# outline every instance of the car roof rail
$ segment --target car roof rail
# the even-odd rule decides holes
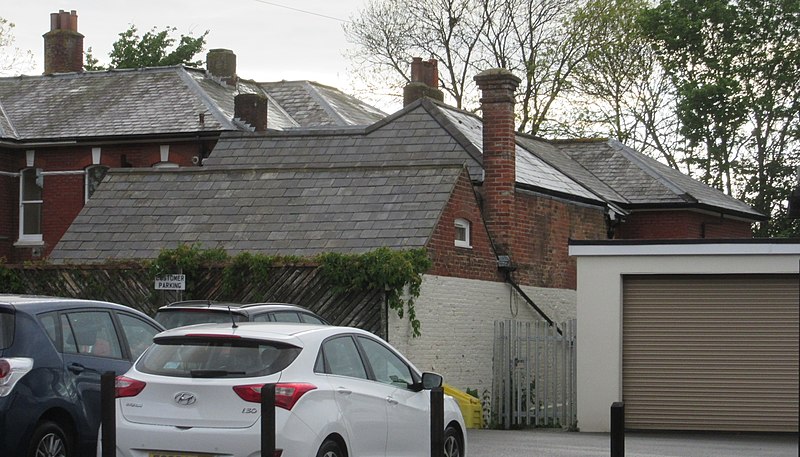
[[[255,303],[251,303],[243,304],[239,307],[246,308],[259,306],[274,305],[293,307],[306,309],[301,306],[294,304],[290,303],[278,302],[259,302]]]
[[[173,302],[168,304],[167,307],[177,306],[190,305],[203,305],[210,306],[218,303],[211,300],[185,300],[183,301],[179,301]]]

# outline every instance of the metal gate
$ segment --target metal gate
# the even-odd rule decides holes
[[[536,322],[505,320],[494,322],[493,387],[490,409],[492,421],[498,426],[507,429],[514,427],[557,427],[575,429],[577,424],[576,401],[576,319],[552,326],[546,322]]]

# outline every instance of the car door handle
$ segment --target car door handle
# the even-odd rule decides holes
[[[81,374],[84,370],[85,372],[85,367],[82,365],[75,363],[73,363],[68,366],[68,369],[72,372],[76,374]]]
[[[389,396],[390,397],[386,397],[386,401],[390,404],[392,405],[396,405],[399,403],[397,399],[396,401],[393,397]]]
[[[353,392],[352,391],[343,387],[340,387],[336,389],[336,392],[343,395],[349,395]]]

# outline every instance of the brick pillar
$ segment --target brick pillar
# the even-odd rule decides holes
[[[225,82],[228,85],[235,85],[237,81],[236,66],[237,65],[235,52],[227,49],[211,49],[206,56],[206,68],[209,73]]]
[[[61,10],[57,13],[50,13],[51,30],[43,35],[44,41],[44,74],[48,74],[68,72],[79,72],[83,70],[83,40],[84,36],[77,31],[77,11],[66,12]]]
[[[264,132],[267,128],[268,115],[267,97],[261,94],[247,93],[236,95],[234,101],[234,116],[240,120],[247,123],[254,128],[256,132]]]
[[[483,115],[483,166],[485,174],[481,192],[483,197],[484,213],[488,230],[493,239],[498,255],[512,255],[516,219],[515,210],[515,131],[514,94],[521,80],[505,69],[491,69],[480,73],[474,79],[481,91],[481,108]]]
[[[439,78],[438,77],[438,64],[435,58],[424,61],[419,57],[413,57],[411,65],[411,80],[403,89],[404,107],[423,97],[428,97],[439,101],[443,101],[444,95],[442,91],[438,89]]]

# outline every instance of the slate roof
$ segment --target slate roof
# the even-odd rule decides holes
[[[137,135],[171,135],[193,133],[244,130],[248,127],[233,120],[233,97],[238,92],[261,92],[269,97],[269,128],[280,129],[315,126],[345,126],[357,124],[365,125],[373,123],[384,117],[384,113],[332,88],[306,81],[296,82],[257,83],[241,79],[237,85],[228,86],[201,70],[178,66],[167,67],[0,78],[0,139],[19,142],[66,140]],[[206,114],[201,124],[200,113]]]
[[[557,147],[586,170],[590,171],[591,175],[613,189],[616,194],[606,194],[607,200],[620,204],[626,209],[689,208],[708,209],[754,220],[767,220],[766,216],[758,212],[746,204],[687,176],[676,170],[636,151],[615,140],[583,140],[579,141],[561,141],[554,143]]]
[[[110,259],[154,258],[162,248],[173,248],[182,243],[198,243],[207,248],[219,247],[234,255],[244,251],[288,255],[311,256],[321,252],[364,252],[383,246],[395,249],[420,248],[426,244],[464,167],[452,166],[273,169],[210,167],[162,170],[114,169],[86,205],[51,255],[51,260],[88,263]]]

